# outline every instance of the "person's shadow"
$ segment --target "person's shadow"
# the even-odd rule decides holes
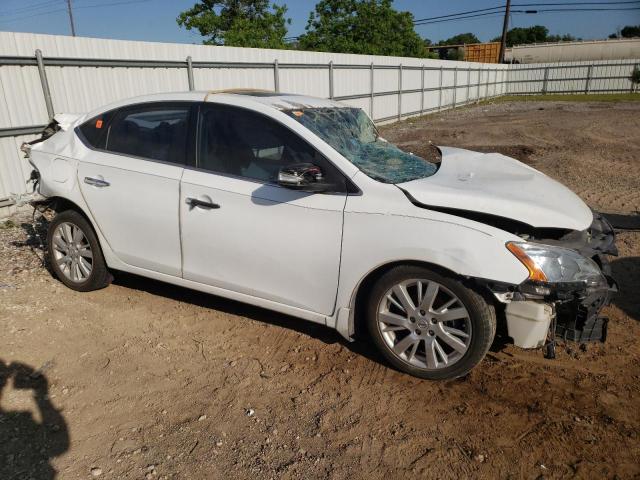
[[[40,480],[53,479],[57,473],[49,461],[55,457],[62,455],[69,447],[69,432],[63,416],[51,403],[48,396],[48,383],[45,376],[28,365],[15,362],[8,365],[0,358],[0,479],[6,480],[29,479]],[[26,410],[7,411],[2,408],[2,391],[12,383],[14,389],[28,390],[32,391],[33,397],[41,422],[36,421],[33,412]]]

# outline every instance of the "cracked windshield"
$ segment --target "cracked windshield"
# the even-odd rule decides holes
[[[401,183],[433,175],[437,170],[437,166],[414,154],[405,152],[396,146],[382,139],[379,135],[375,126],[363,110],[356,108],[335,108],[313,108],[290,110],[285,112],[321,138],[370,177],[385,183]]]

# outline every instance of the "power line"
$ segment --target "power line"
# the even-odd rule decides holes
[[[423,19],[417,19],[412,22],[415,24],[424,21],[444,18],[457,16],[459,15],[474,14],[472,13],[483,12],[493,10],[504,9],[504,6],[498,6],[496,7],[486,8],[461,12],[453,14],[425,18]]]
[[[549,6],[570,6],[599,5],[608,6],[606,5],[627,4],[639,4],[640,1],[636,0],[627,0],[625,1],[605,2],[601,1],[585,2],[572,2],[550,3],[524,3],[512,4],[512,7],[526,7]],[[417,19],[412,22],[415,24],[421,24],[422,22],[446,18],[454,17],[481,12],[485,12],[499,10],[504,10],[504,5],[462,12],[451,14],[425,18],[421,19]],[[463,18],[473,18],[471,16]]]
[[[537,13],[544,12],[563,12],[568,11],[566,12],[583,11],[626,11],[639,10],[640,7],[630,7],[626,8],[586,8],[564,9],[540,9],[533,11]]]
[[[570,12],[603,11],[627,11],[640,10],[640,7],[631,7],[623,8],[618,7],[614,8],[577,8],[555,9],[518,10],[512,10],[512,13],[519,14],[531,14],[551,12]],[[413,23],[417,26],[461,20],[492,15],[496,13],[501,14],[505,12],[487,12],[483,13],[471,15],[461,16],[453,18],[446,18],[437,20],[423,21],[419,23]],[[640,3],[639,1],[634,3]]]
[[[27,5],[22,5],[21,7],[13,8],[9,10],[0,11],[0,15],[8,15],[10,16],[15,14],[19,14],[40,9],[41,8],[51,7],[60,3],[60,0],[48,0],[48,1]]]
[[[524,6],[568,6],[575,5],[579,6],[588,5],[608,5],[625,4],[629,4],[640,3],[636,0],[630,1],[621,1],[607,2],[603,1],[587,2],[575,2],[553,3],[544,3],[522,4],[513,4],[513,6],[523,7]]]
[[[106,7],[122,5],[126,5],[149,2],[153,0],[129,0],[127,1],[120,1],[116,2],[99,4],[89,5],[74,6],[75,10],[81,9]],[[45,11],[28,15],[18,17],[14,18],[4,18],[0,17],[0,21],[4,20],[9,22],[18,21],[35,17],[61,12],[67,12],[67,9],[63,8],[64,9],[58,9]]]
[[[499,12],[488,12],[470,15],[453,18],[442,19],[430,21],[426,21],[419,23],[414,23],[414,25],[418,26],[431,24],[436,23],[440,23],[467,19],[488,16],[502,16],[503,12],[497,11]]]

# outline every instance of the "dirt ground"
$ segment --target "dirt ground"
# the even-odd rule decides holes
[[[418,380],[390,369],[366,344],[350,344],[328,329],[264,310],[120,273],[109,288],[91,293],[75,293],[53,279],[40,260],[42,250],[29,216],[22,214],[0,229],[0,478],[106,478],[301,478],[305,479],[478,478],[640,478],[640,231],[621,231],[617,241],[622,255],[612,263],[622,292],[606,313],[611,317],[608,343],[580,349],[573,345],[560,347],[556,361],[545,360],[540,352],[526,352],[509,345],[495,345],[482,364],[463,380],[439,383]],[[514,102],[481,105],[383,127],[383,136],[420,154],[427,142],[509,154],[564,182],[595,208],[620,214],[619,220],[634,223],[640,204],[640,103],[522,103]]]

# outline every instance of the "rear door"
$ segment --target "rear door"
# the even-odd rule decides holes
[[[78,173],[81,190],[98,227],[114,252],[123,262],[136,267],[181,277],[181,258],[178,209],[180,181],[187,158],[191,103],[179,102],[162,102],[141,104],[120,109],[109,118],[95,118],[80,127],[78,133],[92,149],[80,163]]]
[[[206,104],[201,108],[197,168],[187,168],[182,179],[180,208],[181,214],[184,278],[302,309],[328,315],[333,311],[337,292],[344,207],[346,199],[346,178],[310,145],[278,122],[254,111],[218,104]],[[276,184],[278,170],[282,166],[300,162],[311,162],[321,167],[326,178],[336,184],[336,191],[329,193],[307,193],[284,188]]]

